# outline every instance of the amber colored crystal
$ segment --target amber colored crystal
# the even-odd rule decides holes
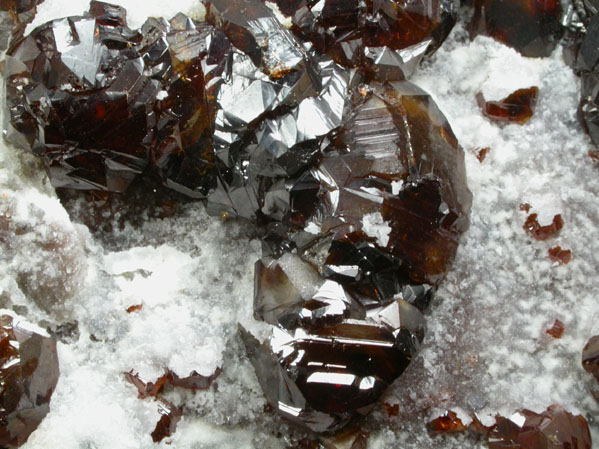
[[[555,215],[553,219],[551,224],[543,226],[539,225],[537,213],[528,216],[523,227],[526,231],[530,233],[536,240],[543,241],[558,234],[563,227],[563,221],[561,214]]]
[[[561,321],[556,319],[553,325],[550,329],[546,330],[546,333],[552,337],[557,339],[561,338],[565,330],[565,325]]]
[[[469,25],[472,39],[477,35],[484,35],[489,36],[515,49],[525,56],[530,57],[540,57],[549,56],[557,44],[563,32],[562,21],[562,8],[560,0],[474,0],[474,14]]]
[[[458,417],[456,413],[452,411],[449,411],[427,423],[427,427],[428,431],[434,434],[439,433],[443,433],[447,434],[454,433],[458,433],[466,431],[469,428],[463,424],[462,420]]]
[[[582,365],[585,370],[593,375],[599,383],[599,336],[592,336],[588,341],[583,349],[582,356]]]
[[[13,325],[12,317],[4,315],[0,317],[0,383],[2,387],[0,394],[0,447],[15,447],[24,444],[30,435],[39,425],[49,411],[50,407],[50,401],[59,377],[58,357],[54,340]]]
[[[536,105],[538,90],[537,86],[525,89],[520,89],[514,92],[507,97],[499,101],[486,101],[482,93],[478,93],[476,97],[478,104],[482,111],[484,116],[494,121],[524,124],[533,116]]]
[[[559,245],[548,250],[549,257],[552,261],[560,264],[560,265],[569,263],[572,258],[572,254],[571,250],[563,250]]]
[[[521,203],[518,210],[523,211],[527,213],[530,212],[530,211],[532,207],[529,203]]]
[[[142,304],[139,304],[135,305],[129,306],[126,310],[127,313],[131,313],[141,311],[143,307],[143,305]]]
[[[42,157],[54,186],[73,189],[124,192],[135,178],[145,171],[153,172],[167,187],[196,198],[205,196],[214,184],[211,126],[205,95],[204,77],[199,56],[201,31],[186,17],[178,16],[169,21],[149,19],[140,31],[127,29],[124,8],[93,1],[89,13],[83,16],[52,21],[36,29],[28,36],[13,43],[7,54],[6,71],[7,102],[9,110],[6,136],[9,141]]]
[[[483,162],[490,151],[490,148],[487,147],[479,149],[476,153],[476,156],[479,162],[481,163]]]

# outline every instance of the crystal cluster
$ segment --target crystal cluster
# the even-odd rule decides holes
[[[3,0],[0,4],[0,51],[6,50],[10,38],[21,34],[24,30],[26,25],[32,21],[35,15],[37,6],[44,0]]]
[[[562,18],[562,3],[558,0],[474,0],[474,14],[470,23],[471,38],[477,35],[489,36],[515,49],[525,56],[530,57],[540,57],[549,56],[555,48],[563,33]]]
[[[4,314],[0,319],[0,360],[1,364],[0,375],[0,447],[16,447],[22,445],[38,426],[49,411],[49,403],[57,383],[59,375],[58,358],[56,350],[56,344],[54,340],[29,331],[13,324],[13,318]]]
[[[439,46],[455,22],[450,2],[434,0],[407,4],[396,1],[277,2],[281,12],[292,17],[291,30],[281,25],[270,6],[259,0],[206,0],[206,22],[198,23],[180,14],[170,21],[150,19],[138,31],[127,28],[123,9],[94,1],[87,15],[49,22],[12,45],[7,56],[8,139],[42,157],[55,187],[119,193],[149,177],[188,197],[205,199],[210,214],[254,220],[263,230],[263,258],[256,263],[254,301],[255,317],[272,325],[272,338],[262,343],[242,328],[240,334],[269,405],[281,415],[314,431],[323,432],[343,427],[356,413],[366,414],[383,392],[408,366],[423,338],[425,326],[423,312],[456,255],[460,235],[467,229],[472,197],[466,185],[464,154],[447,120],[427,93],[403,78],[413,72],[423,56]],[[171,430],[176,414],[163,427]]]
[[[468,431],[486,438],[489,449],[590,449],[592,446],[588,423],[582,415],[574,415],[557,405],[552,405],[539,414],[529,410],[519,410],[508,418],[497,415],[494,425],[484,426],[475,416],[469,425],[465,425],[455,412],[450,411],[428,423],[427,428],[434,435],[464,432]]]
[[[185,16],[180,15],[168,22],[161,19],[149,19],[139,32],[126,27],[125,12],[122,8],[93,1],[88,15],[52,21],[36,29],[29,35],[12,43],[6,58],[6,93],[9,109],[6,136],[9,141],[42,157],[54,186],[75,189],[124,192],[138,175],[147,170],[155,173],[165,185],[194,197],[203,197],[215,182],[212,173],[214,161],[211,143],[211,132],[202,67],[196,55],[203,44],[201,31]]]
[[[388,80],[399,80],[412,74],[424,56],[433,52],[443,43],[456,21],[455,5],[449,0],[439,0],[416,2],[405,2],[397,0],[324,0],[317,2],[306,0],[273,0],[281,12],[291,18],[293,31],[299,38],[312,44],[316,50],[331,57],[338,63],[346,67],[358,67],[364,75],[383,81]]]

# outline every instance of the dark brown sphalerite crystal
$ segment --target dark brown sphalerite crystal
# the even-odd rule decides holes
[[[14,325],[12,317],[4,315],[0,317],[0,360],[1,364],[0,375],[0,447],[16,447],[22,445],[39,425],[49,411],[49,404],[58,380],[59,375],[58,358],[56,350],[56,341]]]
[[[319,53],[329,55],[338,63],[346,67],[358,67],[365,75],[382,81],[389,80],[400,80],[411,75],[415,70],[424,56],[433,52],[441,45],[455,24],[456,18],[453,2],[444,0],[426,0],[419,2],[406,2],[398,0],[324,0],[320,2],[305,0],[274,0],[281,12],[292,19],[292,31],[302,39],[310,42]]]
[[[2,0],[0,3],[0,51],[6,50],[10,39],[15,38],[23,33],[27,24],[31,22],[35,16],[37,7],[44,0]]]
[[[478,35],[489,36],[515,49],[525,56],[530,57],[540,57],[549,56],[556,46],[563,33],[562,18],[562,6],[560,0],[474,0],[474,14],[469,25],[472,38]]]
[[[268,255],[257,264],[254,304],[255,316],[276,326],[269,341],[262,344],[242,328],[241,336],[269,404],[280,414],[315,431],[321,432],[340,428],[356,414],[368,411],[384,391],[407,367],[424,335],[425,322],[420,310],[426,307],[432,293],[445,274],[455,256],[460,235],[467,228],[471,197],[465,182],[464,154],[444,117],[426,93],[409,82],[357,86],[351,93],[349,110],[343,115],[343,124],[330,137],[319,164],[303,177],[302,205],[310,204],[298,212],[299,205],[292,200],[287,202],[282,224],[271,229],[266,247]],[[297,249],[297,254],[276,255],[282,252],[276,248]],[[293,184],[286,187],[293,199]]]
[[[523,124],[532,118],[536,105],[538,93],[538,88],[534,86],[526,89],[520,89],[514,92],[504,99],[497,101],[486,101],[482,93],[478,93],[476,97],[478,104],[481,109],[484,116],[494,121],[503,122],[507,122]]]
[[[126,28],[125,9],[93,1],[89,13],[83,16],[56,20],[35,29],[30,35],[13,43],[7,54],[6,65],[7,113],[6,135],[9,141],[42,157],[54,186],[86,190],[125,191],[134,179],[145,170],[153,171],[165,185],[192,197],[204,197],[213,186],[214,178],[212,172],[214,160],[211,138],[212,131],[205,97],[204,76],[198,55],[202,49],[202,31],[186,16],[179,15],[170,21],[149,19],[139,31]]]

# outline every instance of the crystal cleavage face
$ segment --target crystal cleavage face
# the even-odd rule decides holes
[[[249,218],[262,226],[264,255],[256,265],[254,316],[272,325],[272,338],[262,343],[242,328],[240,335],[269,404],[282,416],[320,433],[342,427],[356,414],[366,414],[384,391],[407,368],[425,333],[424,311],[456,255],[460,235],[467,229],[472,197],[466,183],[464,154],[445,117],[428,94],[405,79],[426,53],[439,46],[454,22],[447,3],[424,2],[428,16],[399,1],[367,2],[324,1],[322,11],[310,2],[303,20],[287,29],[277,20],[272,10],[259,0],[207,0],[207,22],[198,23],[181,14],[171,20],[149,19],[138,31],[127,28],[124,9],[93,1],[89,14],[49,22],[13,43],[7,55],[6,82],[9,112],[5,133],[10,142],[41,156],[55,187],[118,193],[126,191],[137,177],[150,177],[179,193],[206,201],[208,211],[216,216]],[[335,36],[336,24],[348,18],[367,22],[351,36]],[[326,28],[324,42],[313,34],[321,25]],[[291,11],[291,3],[279,2],[282,12]]]

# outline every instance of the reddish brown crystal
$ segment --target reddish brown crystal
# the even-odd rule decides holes
[[[526,231],[530,233],[536,240],[543,241],[557,234],[563,227],[563,221],[561,214],[555,215],[551,224],[549,225],[541,226],[538,221],[538,217],[536,213],[528,216],[523,227]]]
[[[520,89],[514,92],[507,97],[499,101],[486,101],[482,93],[478,93],[476,97],[479,106],[486,117],[494,121],[503,122],[507,122],[523,124],[532,118],[536,105],[538,93],[538,88],[534,86],[526,89]]]
[[[203,376],[194,371],[189,376],[181,378],[177,374],[170,370],[153,382],[145,382],[139,376],[132,371],[123,373],[128,381],[134,385],[138,390],[138,395],[141,400],[150,397],[157,397],[166,386],[171,386],[194,390],[207,390],[222,371],[219,367],[211,376]]]
[[[596,163],[599,163],[599,150],[589,150],[588,152],[588,156]]]
[[[49,411],[49,403],[57,383],[59,375],[58,360],[55,341],[51,339],[13,325],[13,318],[4,314],[0,320],[0,447],[12,447],[19,446],[26,442],[31,433],[36,429]]]
[[[560,265],[569,263],[572,258],[572,254],[571,250],[564,250],[559,246],[548,249],[548,254],[551,261],[561,264]]]
[[[588,341],[583,349],[582,356],[582,365],[585,370],[593,375],[599,383],[599,336],[592,336]]]
[[[182,416],[182,410],[165,400],[161,400],[162,405],[158,408],[161,415],[162,415],[155,428],[150,435],[155,443],[162,441],[163,439],[172,435],[175,431],[178,423]]]
[[[484,148],[479,149],[476,151],[476,155],[479,162],[482,163],[485,159],[487,155],[490,151],[490,147],[486,147]]]
[[[522,410],[518,412],[519,420],[523,418],[524,422],[520,425],[509,419],[502,417],[498,417],[495,425],[490,432],[488,438],[489,449],[592,449],[591,438],[587,422],[581,415],[574,416],[558,405],[553,405],[543,412],[538,414],[528,410]]]
[[[561,321],[556,319],[554,322],[553,326],[549,329],[546,330],[546,333],[554,338],[558,339],[561,338],[565,330],[565,325]]]
[[[526,203],[521,203],[519,207],[520,211],[523,211],[527,213],[531,210],[532,206],[530,204]]]
[[[127,313],[131,313],[139,311],[141,311],[143,307],[143,304],[139,304],[135,305],[129,306],[126,310]]]
[[[427,423],[427,427],[428,431],[434,434],[445,434],[458,433],[466,431],[469,428],[463,424],[462,420],[458,417],[456,413],[452,411],[447,411],[447,412],[435,419]]]
[[[472,39],[478,34],[489,36],[515,49],[525,56],[532,57],[550,56],[563,32],[561,23],[562,15],[562,8],[560,0],[474,0],[474,14],[469,25]]]
[[[399,404],[392,404],[385,402],[384,401],[383,406],[388,416],[393,417],[398,416],[399,414]]]

